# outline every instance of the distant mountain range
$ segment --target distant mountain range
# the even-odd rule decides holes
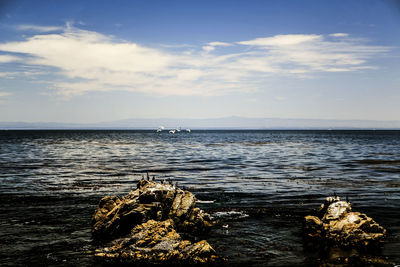
[[[160,126],[164,126],[166,129],[178,127],[196,129],[400,129],[400,120],[392,121],[356,120],[334,120],[312,119],[293,119],[271,118],[255,118],[237,117],[230,117],[203,119],[174,119],[168,118],[146,119],[131,119],[98,123],[68,123],[36,122],[32,123],[24,122],[0,122],[0,129],[156,129]]]

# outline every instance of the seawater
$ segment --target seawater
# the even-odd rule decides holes
[[[91,218],[98,202],[105,195],[123,195],[136,188],[136,184],[146,172],[160,180],[170,178],[180,186],[194,193],[199,200],[198,205],[217,219],[219,223],[206,238],[219,254],[227,257],[229,265],[279,266],[294,265],[316,265],[331,256],[320,252],[310,251],[303,247],[301,228],[302,218],[317,208],[326,196],[336,194],[351,201],[354,210],[365,212],[390,231],[387,240],[380,251],[366,252],[385,259],[392,264],[400,264],[400,131],[241,131],[215,131],[197,130],[172,134],[166,132],[126,130],[0,130],[0,266],[48,265],[55,266],[94,266],[103,265],[86,252],[93,249],[91,234]]]

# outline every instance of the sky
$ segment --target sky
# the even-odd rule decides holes
[[[79,123],[100,122],[136,118],[216,118],[232,116],[255,117],[363,120],[400,120],[400,1],[388,0],[310,1],[306,0],[232,1],[136,1],[39,1],[0,0],[0,121],[49,122],[74,122]]]

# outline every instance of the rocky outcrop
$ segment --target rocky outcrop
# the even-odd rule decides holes
[[[210,229],[213,223],[209,215],[196,207],[196,198],[191,192],[185,191],[171,184],[154,182],[142,179],[138,184],[136,190],[131,192],[128,196],[120,198],[113,196],[107,196],[101,199],[92,221],[92,233],[95,239],[108,239],[128,234],[134,226],[146,222],[151,219],[159,221],[172,219],[178,231],[194,233],[205,232]]]
[[[115,259],[138,263],[152,263],[156,264],[187,263],[199,264],[204,263],[211,263],[218,260],[214,250],[207,241],[203,240],[194,244],[187,240],[183,240],[179,234],[174,230],[174,222],[170,219],[161,222],[150,220],[133,228],[129,236],[114,241],[107,247],[95,251],[95,256],[110,259]]]
[[[171,183],[161,183],[143,179],[137,184],[137,189],[131,192],[126,197],[107,196],[101,199],[92,220],[92,235],[95,240],[106,241],[113,240],[104,247],[95,250],[95,256],[110,259],[115,259],[140,263],[208,263],[216,261],[217,257],[214,250],[205,240],[195,243],[183,239],[178,232],[184,232],[191,235],[208,231],[214,223],[209,215],[196,207],[196,198],[192,193],[183,190]]]
[[[349,202],[345,201],[341,201],[339,197],[328,197],[319,209],[318,216],[306,216],[304,223],[304,232],[305,238],[309,241],[316,243],[323,242],[321,243],[343,247],[367,247],[371,245],[376,245],[382,242],[386,234],[386,230],[365,214],[351,211],[351,206]]]

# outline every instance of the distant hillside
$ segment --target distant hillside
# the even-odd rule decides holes
[[[35,123],[19,122],[0,122],[0,129],[155,129],[162,125],[166,128],[174,128],[178,127],[196,129],[400,129],[400,121],[383,121],[361,120],[332,120],[310,119],[293,119],[271,118],[256,118],[234,117],[225,117],[223,118],[201,119],[173,119],[169,118],[147,119],[131,119],[107,122],[99,123],[89,123],[85,124],[73,123],[65,123],[39,122]]]

